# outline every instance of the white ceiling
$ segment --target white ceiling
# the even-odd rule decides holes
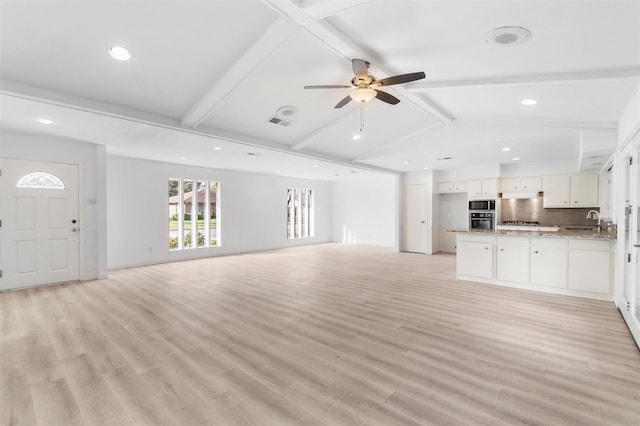
[[[521,162],[574,161],[576,170],[595,169],[614,150],[617,120],[631,94],[640,83],[640,1],[523,1],[431,1],[373,0],[297,1],[293,0],[233,1],[2,1],[0,24],[1,127],[9,130],[69,138],[106,145],[111,154],[212,167],[333,180],[368,170],[405,171],[514,163],[513,156]],[[339,110],[332,107],[349,93],[349,89],[305,90],[302,86],[317,84],[348,84],[353,76],[350,58],[371,61],[370,73],[378,78],[424,70],[427,79],[384,89],[402,100],[395,107],[373,99],[362,110],[354,101]],[[486,43],[486,32],[505,25],[529,28],[533,36],[528,42],[509,48]],[[282,106],[295,106],[298,111],[287,128],[267,122]],[[115,43],[130,48],[135,56],[131,62],[115,62],[106,52]],[[56,121],[52,126],[39,125],[34,119],[46,116]],[[363,137],[355,142],[351,136],[359,132],[362,112],[364,117]],[[521,99],[536,98],[536,106],[523,106]]]

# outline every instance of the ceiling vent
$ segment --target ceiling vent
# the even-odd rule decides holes
[[[286,127],[292,124],[293,122],[289,120],[284,119],[276,116],[272,116],[268,121],[269,122],[278,125]]]
[[[500,27],[490,31],[487,34],[486,43],[504,47],[512,47],[523,43],[531,39],[531,32],[526,28],[514,26],[507,26],[503,27]]]

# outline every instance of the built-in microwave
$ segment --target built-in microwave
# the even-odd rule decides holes
[[[495,200],[470,200],[469,203],[469,211],[494,211],[495,209]]]

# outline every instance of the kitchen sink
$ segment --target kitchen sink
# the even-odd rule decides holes
[[[568,227],[564,228],[567,230],[574,231],[595,231],[595,228],[593,227],[583,227],[577,226],[575,227]]]

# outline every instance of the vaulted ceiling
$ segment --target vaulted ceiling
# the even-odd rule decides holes
[[[111,154],[212,167],[332,180],[363,169],[402,171],[455,168],[481,164],[512,164],[518,156],[520,162],[569,161],[578,170],[597,169],[615,147],[615,131],[622,108],[640,83],[640,1],[411,1],[393,0],[133,1],[2,1],[0,24],[1,127],[9,130],[57,136],[106,145]],[[378,78],[424,70],[427,79],[383,88],[402,101],[394,106],[374,99],[360,106],[354,101],[339,109],[333,108],[351,89],[304,90],[304,85],[351,84],[353,58],[368,60],[370,74]],[[490,42],[489,31],[504,26],[524,27],[531,32],[530,40],[509,47]],[[132,50],[133,60],[124,63],[113,60],[106,50],[116,44]],[[269,122],[274,116],[292,122],[287,126]],[[41,116],[55,120],[50,126],[35,122]],[[523,99],[536,99],[536,106],[521,105]]]

